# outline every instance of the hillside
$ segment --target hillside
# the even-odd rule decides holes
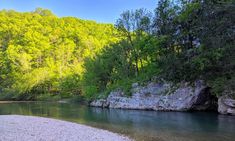
[[[24,99],[34,99],[37,94],[57,94],[62,93],[66,96],[73,94],[77,94],[81,91],[78,84],[80,79],[81,74],[84,70],[82,66],[85,58],[91,58],[107,45],[118,41],[117,31],[112,24],[100,24],[93,21],[88,21],[70,17],[66,17],[60,18],[56,16],[48,10],[39,8],[35,10],[36,11],[23,13],[11,10],[7,11],[7,10],[0,11],[0,68],[1,66],[0,75],[0,91],[2,92],[1,97],[5,98]]]

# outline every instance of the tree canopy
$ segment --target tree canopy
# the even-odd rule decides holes
[[[235,34],[234,30],[235,16],[235,4],[233,0],[220,1],[180,0],[176,2],[169,0],[159,0],[155,11],[152,13],[145,9],[129,10],[123,12],[120,16],[115,25],[109,24],[102,24],[71,17],[67,17],[59,18],[48,10],[39,8],[32,12],[22,13],[10,10],[4,10],[0,12],[0,85],[0,91],[4,97],[10,97],[16,99],[34,99],[39,96],[48,94],[62,97],[66,97],[76,95],[84,96],[89,99],[105,96],[108,91],[118,88],[128,90],[132,82],[140,81],[141,82],[147,81],[156,76],[163,79],[177,83],[183,81],[192,82],[198,79],[205,80],[212,89],[212,92],[217,95],[226,94],[234,95],[235,69]]]
[[[79,94],[80,90],[78,83],[81,78],[81,75],[84,70],[83,65],[85,58],[91,58],[101,51],[102,48],[108,44],[117,42],[120,39],[116,36],[117,31],[112,24],[100,24],[93,21],[87,21],[71,17],[58,18],[51,11],[39,8],[32,12],[21,13],[10,10],[11,11],[4,10],[0,12],[0,56],[1,60],[0,65],[1,68],[0,73],[0,90],[9,95],[25,98],[33,98],[36,94],[49,93],[55,94],[63,92],[71,94]]]

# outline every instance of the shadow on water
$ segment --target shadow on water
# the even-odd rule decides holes
[[[33,102],[28,103],[8,103],[0,104],[0,114],[3,115],[9,114],[26,115],[38,116],[47,117],[66,120],[104,129],[119,133],[125,134],[137,140],[142,141],[152,141],[206,141],[235,141],[235,117],[229,116],[224,116],[213,113],[196,112],[194,113],[168,112],[141,111],[133,110],[107,109],[95,108],[84,106],[85,105],[73,104],[50,103],[42,102]]]

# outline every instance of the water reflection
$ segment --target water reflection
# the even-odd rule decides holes
[[[125,134],[131,136],[137,140],[141,140],[170,141],[206,141],[210,140],[217,141],[231,141],[235,140],[235,118],[231,116],[222,116],[215,113],[191,113],[169,112],[140,111],[132,110],[106,109],[86,107],[86,106],[75,104],[64,104],[54,103],[36,102],[31,103],[16,103],[0,104],[0,114],[9,114],[30,115],[48,117],[66,120],[81,123],[92,126],[109,130],[116,132]]]

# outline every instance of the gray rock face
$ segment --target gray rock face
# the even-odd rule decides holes
[[[223,96],[219,98],[218,101],[218,112],[222,114],[226,114],[235,115],[235,100],[230,98],[226,96]]]
[[[175,90],[172,90],[173,87],[172,84],[162,83],[150,83],[146,86],[142,87],[136,84],[132,84],[132,97],[126,97],[123,92],[119,90],[114,92],[111,92],[107,99],[102,99],[93,101],[90,105],[92,106],[101,107],[113,108],[132,109],[146,110],[167,111],[177,111],[200,110],[206,110],[212,107],[211,95],[210,95],[208,87],[204,85],[202,81],[195,82],[195,87],[190,86],[186,83],[183,84]]]

